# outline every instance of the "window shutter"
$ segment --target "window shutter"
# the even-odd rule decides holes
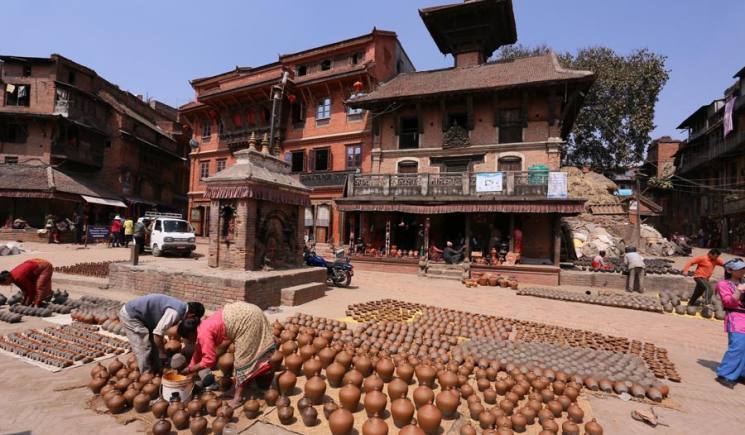
[[[333,171],[333,155],[330,148],[327,150],[328,159],[327,157],[327,170],[332,171]]]

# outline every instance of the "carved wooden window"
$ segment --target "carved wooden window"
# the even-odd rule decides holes
[[[303,172],[305,169],[305,155],[304,151],[293,151],[291,154],[291,168],[292,172]]]
[[[414,161],[400,161],[397,166],[397,172],[401,174],[414,173],[418,173],[418,162]]]
[[[399,129],[399,149],[410,149],[419,147],[419,126],[418,117],[414,116],[409,117],[402,117],[399,121],[400,124]]]
[[[361,157],[362,159],[361,150],[361,146],[362,145],[358,144],[346,146],[346,169],[355,169],[361,167]]]
[[[522,158],[515,156],[510,156],[508,157],[503,157],[498,160],[498,171],[522,171]]]

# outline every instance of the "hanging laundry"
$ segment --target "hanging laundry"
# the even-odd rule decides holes
[[[733,111],[735,103],[736,98],[732,95],[727,101],[725,105],[723,122],[724,132],[724,137],[734,130],[733,123]]]
[[[15,92],[16,86],[12,84],[6,84],[6,92],[11,94]]]

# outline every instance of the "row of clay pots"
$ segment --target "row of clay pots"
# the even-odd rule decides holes
[[[542,288],[528,288],[517,291],[517,295],[545,298],[556,300],[600,305],[654,312],[662,312],[662,306],[658,299],[635,294],[623,293],[604,294],[596,295],[556,289]]]
[[[54,267],[55,272],[77,275],[96,277],[104,278],[108,276],[109,272],[109,265],[114,262],[110,261],[104,262],[90,262],[78,263],[68,266]]]

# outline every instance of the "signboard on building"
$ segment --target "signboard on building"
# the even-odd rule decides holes
[[[501,192],[503,189],[503,172],[496,172],[492,173],[476,173],[476,193],[495,192]]]
[[[568,198],[568,182],[567,173],[563,172],[549,172],[547,194],[548,198]]]

